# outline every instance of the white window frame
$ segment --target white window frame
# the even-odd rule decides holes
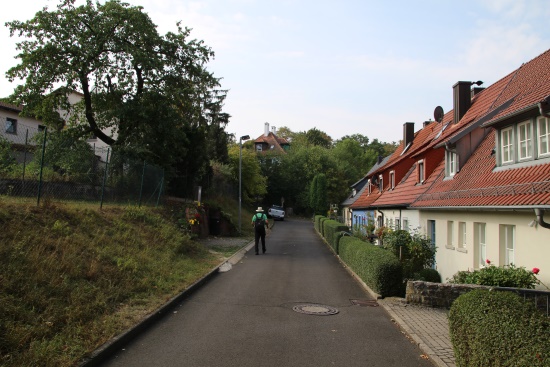
[[[400,230],[401,228],[401,222],[399,218],[395,218],[394,223],[394,230]]]
[[[501,260],[502,264],[506,266],[510,265],[515,263],[515,242],[516,232],[515,225],[500,225],[500,240]]]
[[[446,153],[446,171],[447,177],[452,177],[457,173],[459,169],[458,163],[458,155],[457,153],[453,151],[447,150]]]
[[[408,231],[409,231],[409,222],[408,218],[404,217],[403,219],[402,217],[402,229]]]
[[[458,241],[457,245],[458,249],[462,250],[466,250],[467,236],[467,230],[466,223],[464,222],[459,222],[458,225]]]
[[[486,247],[487,249],[486,240],[486,223],[474,223],[475,243],[477,247],[478,254],[478,268],[485,266],[487,258]]]
[[[517,137],[518,161],[529,160],[533,158],[533,146],[532,139],[533,127],[531,121],[525,121],[517,125]]]
[[[418,166],[418,182],[419,184],[423,184],[425,180],[425,169],[424,160],[420,160],[417,162]]]
[[[538,131],[538,156],[550,156],[550,118],[542,116],[538,118],[538,125],[537,123]],[[543,151],[543,147],[546,149]]]
[[[390,190],[393,190],[395,187],[395,171],[391,170],[389,174],[390,184]]]
[[[263,149],[262,144],[256,144],[256,151],[259,152],[263,151]]]
[[[381,175],[383,174],[379,175],[379,186],[378,184],[379,192],[382,193],[383,191],[383,175]]]
[[[454,249],[454,221],[447,221],[447,242],[446,247],[450,249]]]
[[[514,162],[514,140],[513,127],[511,126],[501,130],[500,135],[500,142],[501,160],[502,164],[508,164]],[[507,137],[507,140],[504,138]]]
[[[367,185],[368,185],[367,189],[368,191],[368,195],[370,195],[372,191],[372,186],[371,179],[368,179]]]

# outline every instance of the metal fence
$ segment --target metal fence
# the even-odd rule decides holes
[[[500,291],[511,292],[516,294],[524,299],[524,301],[529,301],[533,302],[536,307],[541,311],[546,313],[546,316],[550,317],[550,292],[548,291],[536,290],[515,288],[503,287],[493,287],[492,289]]]
[[[164,189],[164,170],[159,167],[114,150],[95,139],[82,140],[73,138],[67,133],[52,132],[43,126],[25,125],[14,119],[0,117],[0,196],[35,198],[38,205],[42,199],[97,202],[101,206],[105,203],[111,203],[137,205],[158,205]]]

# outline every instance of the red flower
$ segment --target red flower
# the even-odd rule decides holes
[[[489,264],[491,264],[491,261],[488,259],[486,259],[486,263]]]
[[[539,273],[540,271],[540,269],[535,267],[535,268],[532,269],[532,271],[535,275]]]

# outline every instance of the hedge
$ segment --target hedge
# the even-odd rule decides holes
[[[314,227],[319,233],[321,232],[320,223],[320,219],[325,217],[321,215],[315,215],[314,220]]]
[[[326,237],[324,235],[324,222],[330,219],[323,217],[318,221],[320,222],[319,226],[319,230],[322,237]]]
[[[339,242],[339,250],[340,258],[374,291],[383,297],[396,296],[402,297],[404,294],[403,271],[402,267],[395,255],[388,251],[382,248],[363,241],[357,238],[349,236],[343,236]]]
[[[525,301],[514,293],[484,290],[474,290],[457,298],[451,307],[449,317],[450,334],[458,367],[505,366],[515,367],[550,366],[550,318],[536,309],[532,303]]]
[[[338,255],[338,239],[340,238],[335,238],[334,235],[339,233],[343,231],[349,231],[349,228],[337,221],[329,219],[323,222],[323,231],[325,239]]]

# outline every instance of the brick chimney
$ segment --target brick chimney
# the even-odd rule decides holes
[[[453,113],[454,111],[453,123],[457,124],[471,106],[471,88],[472,83],[468,81],[458,81],[453,87]]]
[[[414,122],[405,122],[403,126],[403,138],[404,148],[408,145],[413,141],[414,137]]]

